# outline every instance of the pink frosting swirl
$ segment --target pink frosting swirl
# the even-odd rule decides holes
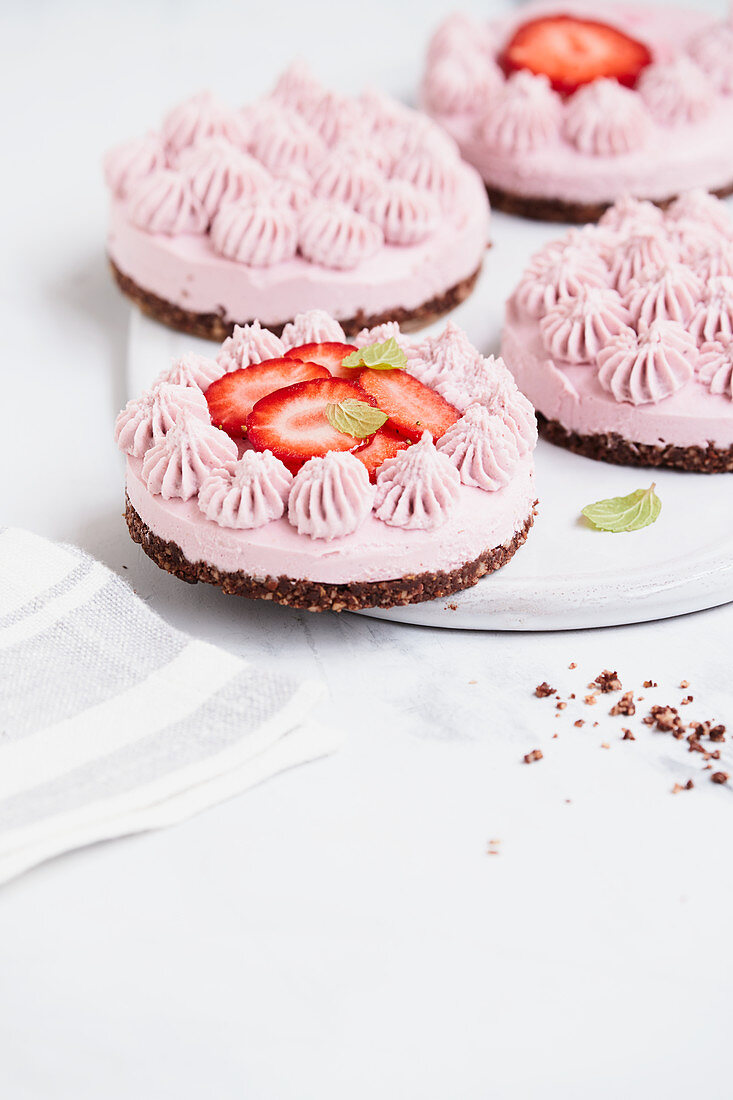
[[[302,109],[307,122],[327,146],[332,146],[351,133],[358,130],[363,125],[356,102],[345,96],[325,90],[319,98]]]
[[[345,158],[342,152],[338,150],[326,157],[313,173],[313,192],[317,198],[343,202],[357,210],[370,193],[379,191],[385,184],[384,176],[372,160],[365,156]]]
[[[347,536],[357,530],[370,513],[374,499],[374,489],[365,466],[349,452],[332,452],[310,459],[299,470],[292,485],[288,502],[288,519],[299,533],[326,540]]]
[[[620,241],[611,265],[611,275],[620,294],[627,293],[633,281],[643,279],[645,269],[658,269],[679,259],[679,251],[659,230],[651,229],[637,232],[624,237]]]
[[[299,113],[306,114],[313,109],[324,94],[324,88],[303,61],[295,61],[279,76],[270,98],[277,103]]]
[[[418,149],[406,153],[397,161],[392,174],[394,178],[405,180],[423,191],[428,191],[437,198],[442,207],[447,207],[454,202],[458,188],[457,163],[453,157],[448,158],[426,149]]]
[[[148,232],[170,235],[206,233],[208,218],[198,199],[194,196],[188,179],[181,173],[168,169],[159,169],[142,179],[133,187],[129,200],[129,217],[134,224]]]
[[[210,418],[205,397],[200,390],[165,381],[156,383],[150,390],[144,392],[140,397],[130,400],[115,420],[114,437],[119,449],[134,457],[141,458],[155,444],[160,443],[179,421],[184,413],[204,424],[210,424]]]
[[[641,231],[650,231],[663,225],[664,216],[660,208],[648,200],[641,200],[626,194],[621,197],[603,213],[599,220],[599,226],[613,232],[622,231],[626,233],[633,233]]]
[[[285,325],[281,338],[284,348],[288,349],[311,343],[338,342],[345,342],[345,333],[340,323],[324,310],[315,309],[297,314],[292,322]]]
[[[381,229],[386,243],[401,246],[407,246],[421,243],[435,231],[439,218],[439,207],[436,199],[428,192],[419,190],[405,180],[393,179],[367,194],[361,204],[361,212]]]
[[[477,134],[491,150],[501,153],[531,152],[547,146],[558,137],[562,110],[560,97],[553,91],[547,77],[520,70],[511,76],[490,105],[484,117],[477,125]]]
[[[425,432],[421,440],[384,462],[377,472],[375,506],[376,517],[389,525],[409,530],[432,530],[444,525],[454,506],[460,490],[460,476],[457,468],[448,456],[439,452],[434,445],[430,433]]]
[[[686,324],[697,307],[702,291],[701,279],[686,265],[681,263],[670,263],[654,271],[645,271],[642,279],[630,284],[626,300],[633,324],[641,322],[648,325],[657,320],[671,320]]]
[[[634,405],[657,403],[681,389],[692,377],[697,355],[695,341],[681,325],[672,321],[654,321],[650,326],[641,325],[639,333],[628,330],[611,340],[598,354],[598,378],[601,386],[613,396],[617,402],[628,402]]]
[[[326,150],[325,144],[317,133],[297,114],[283,110],[277,113],[272,112],[263,123],[255,127],[252,142],[252,152],[274,175],[284,174],[296,166],[310,172],[324,157]]]
[[[465,412],[469,405],[480,400],[481,396],[492,391],[499,383],[503,375],[508,373],[503,360],[493,356],[483,357],[477,351],[473,359],[466,358],[461,366],[454,369],[441,372],[434,384],[434,388],[451,404],[461,412]]]
[[[490,99],[500,93],[504,83],[501,71],[492,59],[475,51],[455,56],[443,56],[429,61],[421,89],[421,98],[428,110],[440,114],[470,114],[480,111]]]
[[[175,424],[162,439],[148,450],[143,458],[142,477],[149,491],[166,499],[178,498],[185,501],[196,495],[207,477],[214,469],[231,467],[237,460],[238,452],[236,443],[222,431],[196,418],[188,411],[182,411]]]
[[[166,155],[162,144],[157,134],[149,134],[144,137],[131,140],[116,146],[107,153],[104,159],[104,169],[105,181],[115,197],[123,199],[127,197],[132,187],[140,180],[148,176],[155,171],[166,166]]]
[[[697,364],[697,376],[701,382],[708,386],[711,393],[715,395],[727,396],[733,402],[733,338],[722,334],[714,341],[703,343]]]
[[[700,343],[717,339],[720,333],[727,336],[733,335],[733,277],[719,276],[710,279],[705,287],[702,299],[689,323],[689,330],[693,337]]]
[[[521,457],[529,453],[535,448],[538,438],[537,423],[534,408],[527,398],[519,391],[510,373],[505,367],[502,358],[497,358],[495,365],[504,369],[496,371],[490,384],[475,392],[475,402],[485,406],[492,413],[500,417],[514,435]]]
[[[343,270],[353,269],[379,251],[383,243],[383,235],[380,229],[365,217],[343,203],[315,200],[304,212],[301,217],[299,229],[299,248],[305,259],[325,267]]]
[[[462,483],[491,492],[499,490],[510,482],[520,461],[519,449],[515,435],[499,416],[491,413],[484,405],[472,404],[466,410],[464,414],[441,438],[437,446],[439,452],[446,455],[457,468]]]
[[[246,451],[233,467],[214,470],[203,481],[198,493],[198,505],[204,515],[219,526],[236,529],[251,529],[259,527],[283,516],[293,478],[286,466],[269,451],[262,452]]]
[[[205,392],[211,383],[222,375],[222,370],[217,361],[195,353],[189,353],[173,360],[170,367],[163,370],[156,380],[156,384],[165,382],[174,385],[187,387]]]
[[[291,259],[296,254],[298,239],[296,214],[284,198],[272,194],[266,197],[260,196],[253,199],[222,205],[212,224],[210,234],[212,246],[217,253],[233,261],[256,267],[267,267]]]
[[[410,342],[403,335],[397,322],[390,321],[371,328],[362,328],[353,341],[354,345],[359,348],[375,344],[383,343],[390,339],[394,339],[403,350],[410,348]]]
[[[712,277],[723,276],[733,276],[733,247],[728,241],[720,240],[711,244],[703,244],[696,248],[691,250],[688,260],[695,272],[705,285]]]
[[[228,373],[269,359],[283,357],[285,350],[283,343],[276,335],[260,325],[258,320],[249,325],[235,326],[232,335],[224,341],[217,355],[217,362],[223,373]]]
[[[439,336],[427,338],[413,346],[408,366],[409,372],[425,384],[434,387],[444,381],[463,378],[471,367],[481,362],[480,354],[470,341],[465,332],[452,321],[448,321]]]
[[[540,321],[540,331],[544,345],[553,357],[573,363],[581,363],[594,360],[599,351],[611,338],[630,326],[631,317],[619,294],[608,287],[587,287],[575,296],[560,298]]]
[[[430,40],[427,55],[429,62],[454,54],[463,55],[477,50],[489,57],[493,56],[496,50],[496,43],[494,33],[488,23],[474,19],[462,13],[454,13],[444,20],[436,30]]]
[[[599,79],[583,86],[570,97],[565,115],[564,132],[567,139],[581,152],[587,155],[614,156],[625,154],[642,147],[648,140],[652,129],[651,118],[640,96],[611,79]]]
[[[178,160],[178,167],[189,179],[192,191],[206,212],[209,221],[213,220],[220,207],[225,204],[266,192],[272,185],[272,179],[264,167],[255,159],[219,139],[215,139],[185,151]]]
[[[212,138],[222,137],[232,144],[244,149],[247,142],[247,131],[243,119],[237,114],[217,102],[211,92],[205,91],[194,96],[173,108],[165,118],[162,127],[163,140],[168,148],[175,153]]]
[[[726,204],[714,195],[701,188],[690,190],[681,194],[671,203],[666,212],[667,222],[691,221],[708,225],[727,238],[733,238],[733,225]]]
[[[711,112],[715,94],[710,81],[697,65],[683,55],[671,61],[654,63],[642,72],[638,86],[638,91],[654,119],[662,125],[670,126],[701,121]]]
[[[726,95],[733,94],[733,26],[729,23],[717,22],[695,35],[688,44],[688,51],[700,68],[706,73],[717,90]]]
[[[597,253],[587,247],[568,245],[560,248],[551,246],[536,253],[525,270],[514,294],[515,303],[526,313],[533,317],[540,317],[555,305],[561,298],[578,296],[587,288],[607,288],[610,280],[609,272]]]

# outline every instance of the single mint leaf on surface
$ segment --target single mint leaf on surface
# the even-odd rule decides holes
[[[654,482],[649,488],[637,490],[626,496],[610,498],[593,503],[582,509],[582,513],[591,524],[599,529],[615,533],[636,531],[655,522],[659,515],[662,507],[661,502],[655,491]]]
[[[387,416],[379,409],[367,403],[354,399],[348,398],[338,403],[329,403],[326,407],[326,416],[330,425],[336,430],[352,436],[356,439],[364,439],[374,434],[387,420]]]
[[[404,369],[408,360],[405,354],[393,337],[382,343],[366,346],[351,353],[343,359],[342,365],[351,368],[359,369],[365,367],[378,370]]]

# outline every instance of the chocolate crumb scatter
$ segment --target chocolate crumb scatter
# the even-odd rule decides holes
[[[685,680],[681,680],[679,687],[682,689],[685,689],[689,687],[689,681]]]
[[[582,728],[585,724],[585,720],[581,719],[577,719],[574,723],[574,726],[578,728]]]
[[[598,727],[599,723],[600,722],[595,721],[593,724],[593,728],[594,728]]]
[[[729,778],[729,774],[723,771],[719,771],[713,773],[710,777],[713,783],[720,784],[724,784],[728,782]]]
[[[689,779],[685,784],[675,783],[672,792],[674,793],[678,793],[684,790],[690,790],[694,788],[694,784],[692,780],[693,779]]]
[[[692,695],[689,695],[682,699],[680,705],[684,706],[688,705],[694,701]]]
[[[535,687],[535,695],[541,698],[548,697],[556,693],[556,689],[552,687],[545,681]]]
[[[597,697],[592,694],[584,696],[584,701],[586,705],[595,705],[597,701]]]
[[[570,701],[571,700],[574,700],[576,697],[575,693],[571,693],[569,696]]]
[[[606,669],[599,673],[596,677],[592,684],[588,684],[589,688],[598,687],[602,693],[608,693],[622,690],[622,684],[618,677],[618,672]]]
[[[543,754],[541,750],[536,749],[524,755],[523,760],[525,764],[529,764],[543,759]]]
[[[643,681],[643,687],[647,689],[654,688],[658,687],[658,684],[650,679]]]
[[[567,703],[563,701],[558,701],[556,704],[556,709],[558,710],[562,710],[566,709],[567,705]]]
[[[627,691],[622,696],[620,700],[610,709],[609,714],[613,716],[619,715],[634,716],[636,709],[633,697],[633,691]]]
[[[573,670],[577,668],[577,666],[576,662],[571,662],[568,667],[569,667],[569,669]]]
[[[675,732],[684,728],[676,708],[668,706],[655,705],[651,707],[650,714],[651,721],[646,724],[653,725],[659,732]]]
[[[631,729],[622,727],[622,740],[636,740],[635,736],[631,730]]]
[[[602,742],[600,747],[604,749],[609,749],[611,745],[607,742]]]
[[[719,724],[709,730],[709,734],[708,735],[710,740],[716,742],[721,742],[725,741],[725,737],[726,729],[725,725]]]

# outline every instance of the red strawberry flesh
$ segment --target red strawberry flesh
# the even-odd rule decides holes
[[[206,392],[206,396],[212,423],[234,438],[243,438],[247,417],[259,400],[269,394],[298,382],[329,377],[328,369],[318,364],[285,358],[276,358],[227,373],[210,385]]]
[[[436,441],[460,418],[460,413],[441,396],[413,376],[402,370],[376,370],[367,368],[359,372],[355,380],[358,386],[371,396],[377,405],[389,418],[387,426],[413,441],[418,441],[424,431],[429,431]]]
[[[355,457],[361,461],[367,468],[371,480],[375,481],[377,471],[384,461],[397,455],[399,451],[409,446],[411,441],[386,426],[379,430],[363,445],[353,452]]]
[[[563,94],[571,94],[579,87],[600,78],[611,78],[628,87],[634,87],[642,71],[653,59],[647,46],[617,28],[597,20],[577,18],[569,15],[554,15],[531,20],[517,28],[497,60],[507,74],[520,69],[547,76],[555,90]]]
[[[270,394],[256,403],[247,419],[247,436],[254,448],[261,451],[268,449],[295,473],[310,457],[322,457],[330,451],[352,451],[362,442],[332,427],[326,416],[326,408],[330,404],[352,399],[376,406],[376,401],[352,383],[339,379],[329,378],[302,382]]]
[[[355,345],[337,342],[326,342],[322,343],[310,343],[289,349],[286,353],[286,357],[317,363],[327,368],[332,376],[348,379],[352,379],[357,371],[342,366],[343,359],[357,349]]]

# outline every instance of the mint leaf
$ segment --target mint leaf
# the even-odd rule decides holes
[[[405,354],[393,337],[382,343],[370,345],[351,353],[343,359],[342,365],[351,368],[357,369],[365,367],[378,370],[404,369],[408,360]]]
[[[655,492],[654,482],[648,489],[639,489],[626,496],[610,498],[593,503],[582,509],[582,513],[591,524],[599,529],[615,533],[628,532],[638,530],[655,522],[660,513],[662,504]]]
[[[330,425],[336,430],[352,436],[356,439],[363,439],[372,435],[385,423],[388,418],[381,410],[371,405],[356,399],[348,398],[338,403],[329,403],[326,407],[326,416]]]

